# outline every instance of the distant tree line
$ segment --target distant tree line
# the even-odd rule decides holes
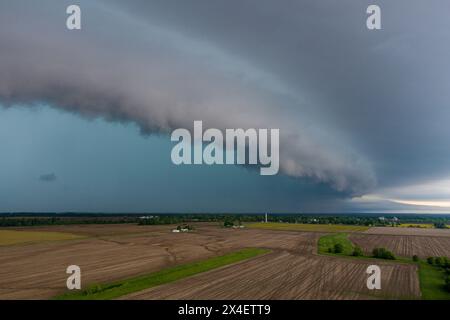
[[[396,258],[394,254],[390,251],[385,248],[374,248],[372,252],[373,257],[381,259],[394,260],[396,260]]]
[[[265,220],[265,214],[171,214],[167,213],[157,214],[102,214],[98,213],[94,214],[79,214],[75,213],[51,214],[46,214],[14,213],[12,214],[0,214],[0,227],[34,226],[45,225],[89,224],[137,223],[141,225],[152,225],[175,224],[194,222],[217,222],[230,224],[231,221],[239,223],[244,222],[260,222]],[[327,215],[321,214],[268,214],[268,222],[298,223],[307,224],[335,224],[369,226],[387,226],[392,225],[394,220],[398,223],[433,223],[436,227],[443,228],[450,222],[450,217],[435,216],[401,215],[396,219],[392,216],[386,215],[382,217],[385,219],[380,219],[380,215],[372,214],[368,215],[346,214]]]
[[[446,229],[448,228],[445,222],[443,221],[437,221],[439,222],[434,222],[434,227],[440,229]]]

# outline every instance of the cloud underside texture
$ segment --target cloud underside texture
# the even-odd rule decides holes
[[[404,57],[414,39],[400,33],[371,36],[359,24],[364,22],[365,16],[349,9],[347,0],[340,6],[329,1],[329,7],[310,1],[297,5],[290,0],[281,8],[267,1],[256,4],[229,2],[212,5],[202,1],[192,3],[192,7],[170,1],[132,2],[113,4],[80,0],[83,18],[81,31],[65,30],[65,2],[45,1],[36,5],[18,1],[0,5],[0,102],[6,106],[47,104],[86,117],[100,117],[112,121],[135,122],[145,134],[167,133],[176,128],[192,128],[193,120],[202,120],[206,128],[280,128],[280,172],[293,177],[305,177],[328,184],[338,191],[351,195],[360,195],[370,191],[376,186],[377,176],[386,184],[390,178],[385,173],[401,167],[395,160],[413,152],[405,117],[409,115],[408,124],[427,129],[434,120],[448,115],[442,106],[449,95],[432,96],[431,114],[424,111],[423,96],[412,100],[413,90],[419,88],[427,95],[440,92],[441,86],[423,85],[437,67],[447,48],[444,44],[436,51],[435,60],[427,70],[408,71],[405,62],[414,63],[423,59],[414,53]],[[413,132],[420,144],[449,129],[433,127],[419,136]],[[217,27],[222,21],[219,14],[231,16],[233,5],[237,8],[228,29]],[[341,20],[329,12],[331,7],[345,16],[359,14],[358,19]],[[424,166],[420,156],[410,162],[419,174]],[[419,81],[406,81],[412,76],[422,76]],[[447,75],[441,71],[437,76],[447,81]],[[403,146],[404,152],[398,156],[398,146]],[[392,7],[392,13],[400,12],[400,8]],[[392,23],[391,28],[398,31],[398,24]],[[289,9],[296,9],[296,19]],[[421,40],[420,45],[426,45],[428,40]]]

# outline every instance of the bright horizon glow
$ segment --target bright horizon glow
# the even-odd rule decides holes
[[[442,201],[433,201],[413,200],[409,200],[391,199],[387,199],[393,202],[403,204],[417,206],[427,206],[443,208],[449,208],[450,210],[450,201],[446,200]]]

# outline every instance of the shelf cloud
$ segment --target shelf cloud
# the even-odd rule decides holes
[[[2,9],[0,39],[2,46],[0,53],[0,100],[5,106],[23,105],[32,106],[42,102],[86,117],[100,117],[112,121],[130,121],[138,124],[143,133],[166,133],[178,127],[191,128],[194,120],[203,120],[207,126],[218,128],[279,128],[281,133],[280,172],[295,177],[307,177],[329,184],[339,191],[355,194],[363,193],[375,186],[375,177],[370,164],[345,141],[339,140],[336,134],[318,122],[301,116],[301,93],[295,94],[272,74],[222,50],[217,46],[159,25],[153,25],[122,12],[115,7],[81,1],[83,16],[83,29],[79,31],[68,31],[61,22],[65,17],[55,1],[48,1],[47,6],[40,5],[25,11],[20,2]],[[10,21],[12,16],[23,16],[21,23]],[[292,109],[298,117],[292,117]]]
[[[31,107],[43,103],[88,118],[101,118],[111,121],[136,123],[144,134],[168,134],[175,128],[191,128],[194,120],[201,120],[208,128],[280,128],[280,172],[291,177],[304,178],[330,186],[340,193],[350,197],[376,193],[377,188],[395,187],[450,176],[448,161],[450,154],[449,135],[450,67],[447,61],[450,51],[449,21],[443,8],[450,8],[448,1],[433,0],[426,4],[418,1],[411,7],[408,1],[378,1],[383,14],[382,31],[368,31],[365,26],[367,1],[307,1],[214,1],[200,0],[187,2],[173,1],[79,1],[83,16],[82,31],[69,31],[65,27],[67,1],[42,1],[34,5],[20,0],[0,5],[0,103],[7,107],[22,105]]]

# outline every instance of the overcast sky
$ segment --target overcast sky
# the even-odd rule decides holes
[[[0,7],[0,211],[207,212],[450,212],[450,18],[450,2],[443,0],[418,1],[246,0],[76,1],[82,11],[82,30],[66,30],[66,8],[72,1],[43,0],[39,1],[4,0]],[[258,171],[235,166],[174,166],[170,159],[170,132],[177,128],[192,128],[193,120],[202,120],[207,128],[280,128],[280,174],[272,177],[258,175]],[[382,14],[382,30],[371,31],[366,28],[366,10],[369,4],[379,4]]]

